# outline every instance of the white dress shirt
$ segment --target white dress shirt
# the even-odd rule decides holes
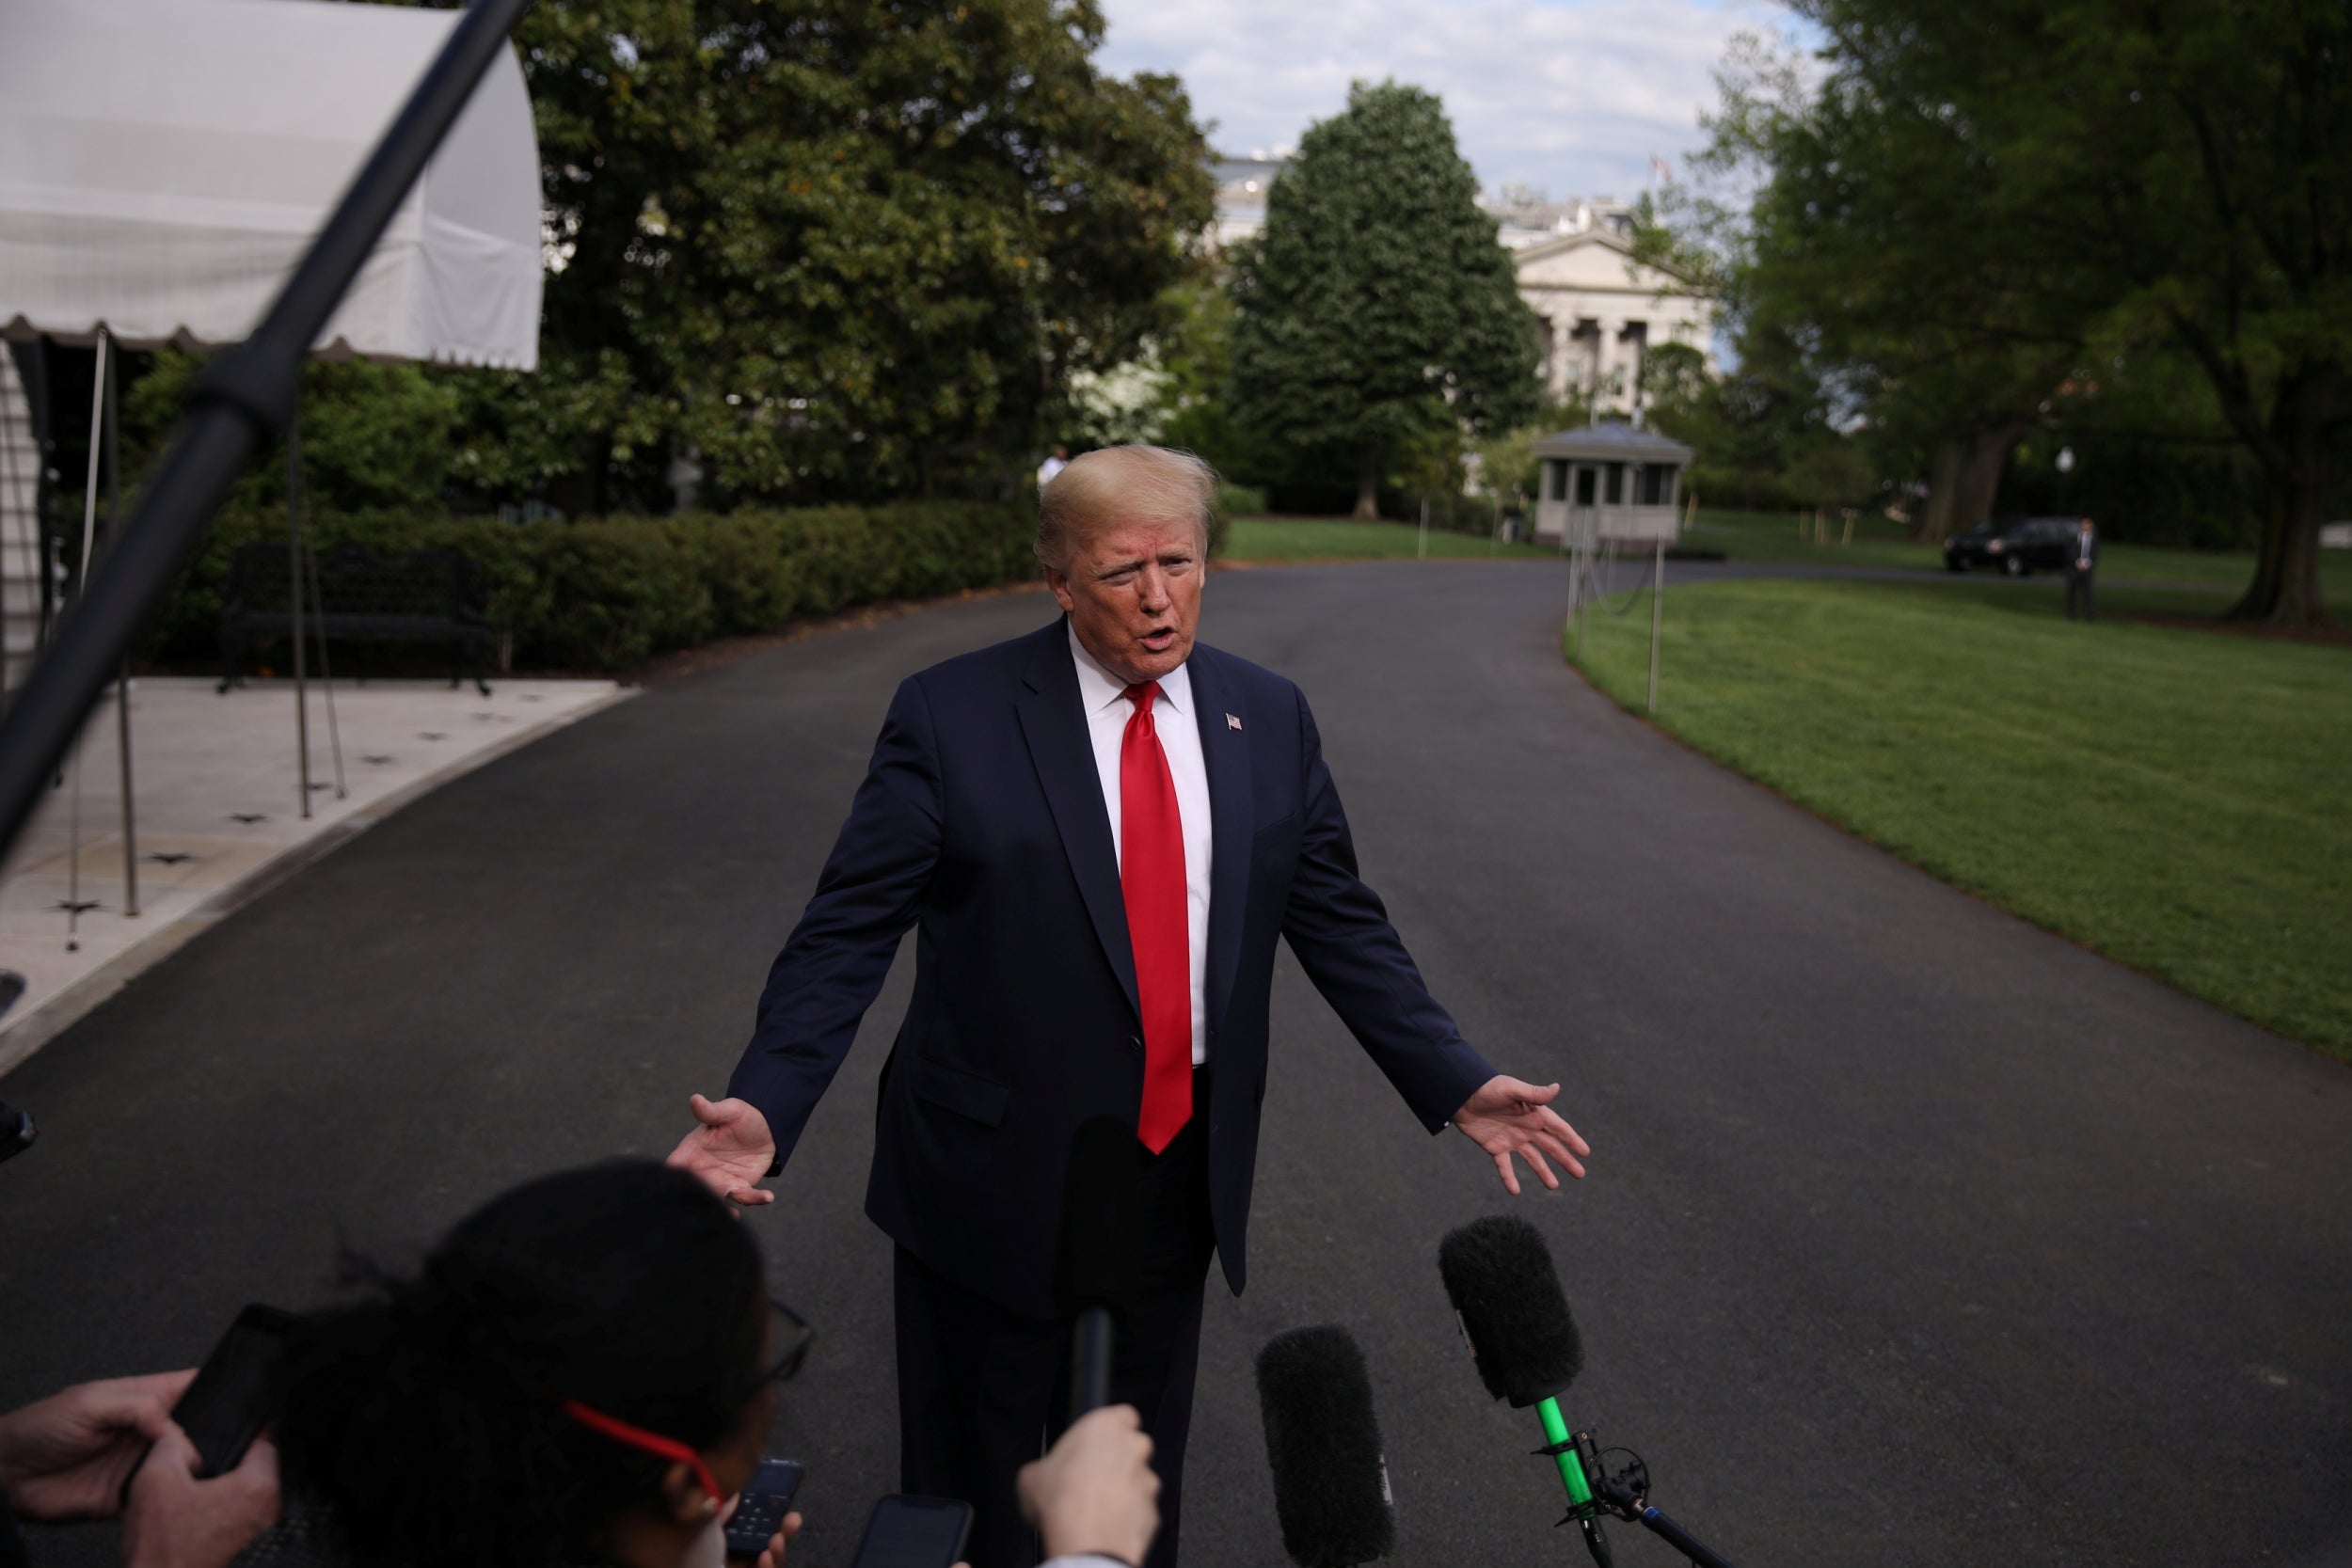
[[[1197,713],[1187,670],[1181,666],[1158,681],[1160,691],[1152,707],[1154,725],[1173,784],[1184,840],[1186,888],[1193,1062],[1197,1067],[1206,1060],[1205,968],[1212,857],[1211,805]],[[1108,816],[1115,854],[1123,856],[1120,757],[1124,732],[1136,707],[1125,696],[1125,684],[1094,658],[1080,643],[1073,629],[1069,633],[1081,697]]]

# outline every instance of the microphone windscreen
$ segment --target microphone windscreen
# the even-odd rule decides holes
[[[1478,1219],[1447,1234],[1439,1248],[1439,1267],[1445,1289],[1470,1345],[1482,1382],[1492,1396],[1522,1408],[1563,1391],[1581,1370],[1581,1341],[1543,1236],[1533,1223],[1516,1216],[1495,1215]]]
[[[1256,1371],[1278,1514],[1286,1553],[1303,1568],[1350,1568],[1383,1557],[1395,1544],[1392,1506],[1364,1356],[1350,1335],[1343,1328],[1326,1325],[1291,1330],[1268,1341],[1258,1357]]]
[[[1140,1148],[1133,1124],[1108,1117],[1090,1119],[1076,1132],[1066,1179],[1058,1259],[1061,1291],[1066,1307],[1074,1310],[1094,1305],[1124,1311],[1132,1301],[1140,1263],[1136,1239],[1136,1210]]]

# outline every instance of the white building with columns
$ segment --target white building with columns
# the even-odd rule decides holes
[[[1540,193],[1511,187],[1481,203],[1497,220],[1497,241],[1513,254],[1519,292],[1540,320],[1543,376],[1554,399],[1596,395],[1599,412],[1632,415],[1642,356],[1652,344],[1681,341],[1700,350],[1714,370],[1712,303],[1692,292],[1686,279],[1633,258],[1634,204],[1607,196],[1551,200]],[[1288,166],[1288,149],[1214,158],[1212,167],[1218,185],[1215,247],[1223,250],[1262,231],[1271,185]]]
[[[1676,341],[1697,349],[1714,369],[1712,303],[1692,291],[1687,281],[1659,266],[1634,259],[1632,242],[1613,226],[1597,225],[1581,231],[1560,233],[1513,249],[1519,292],[1538,318],[1542,347],[1542,373],[1553,397],[1592,396],[1600,410],[1632,414],[1643,356],[1650,346]]]

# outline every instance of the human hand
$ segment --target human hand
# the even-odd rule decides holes
[[[774,1143],[763,1113],[745,1100],[731,1098],[716,1102],[698,1093],[691,1096],[689,1103],[698,1124],[674,1149],[665,1164],[691,1172],[723,1197],[746,1207],[773,1202],[775,1194],[754,1185],[766,1177],[774,1158]]]
[[[122,1560],[125,1568],[223,1568],[278,1519],[280,1499],[278,1455],[268,1438],[256,1438],[236,1468],[213,1480],[199,1480],[196,1474],[200,1456],[183,1430],[168,1421],[132,1484],[124,1526]]]
[[[1016,1480],[1023,1515],[1041,1532],[1046,1560],[1096,1553],[1130,1564],[1141,1564],[1157,1529],[1159,1480],[1148,1464],[1153,1447],[1134,1406],[1121,1404],[1094,1410],[1072,1425],[1042,1458],[1023,1467]]]
[[[1529,1164],[1549,1190],[1560,1185],[1545,1158],[1555,1160],[1571,1175],[1580,1179],[1586,1173],[1580,1160],[1591,1154],[1590,1146],[1549,1105],[1559,1093],[1559,1084],[1539,1087],[1505,1075],[1497,1075],[1480,1087],[1452,1118],[1454,1126],[1479,1146],[1492,1158],[1506,1190],[1517,1196],[1521,1190],[1511,1160],[1515,1154]]]
[[[799,1512],[789,1512],[783,1518],[776,1532],[771,1536],[755,1559],[728,1554],[727,1560],[730,1564],[743,1564],[750,1568],[784,1568],[789,1540],[803,1528],[804,1519]]]
[[[47,1524],[110,1518],[119,1512],[123,1482],[143,1453],[170,1425],[168,1412],[194,1375],[193,1369],[173,1372],[85,1383],[0,1417],[0,1488],[20,1518]]]

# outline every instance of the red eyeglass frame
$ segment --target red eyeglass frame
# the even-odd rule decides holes
[[[689,1465],[699,1485],[715,1503],[723,1503],[724,1496],[701,1455],[687,1444],[618,1419],[571,1398],[562,1403],[565,1414],[573,1419],[611,1438],[647,1452]]]

